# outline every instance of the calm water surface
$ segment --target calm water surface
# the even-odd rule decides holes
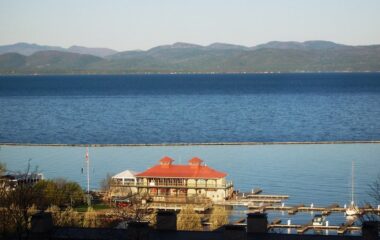
[[[380,140],[380,73],[344,74],[329,74],[256,74],[184,75],[72,76],[0,76],[0,143],[112,143],[165,143],[256,142],[264,142],[362,140]],[[369,185],[380,172],[380,144],[313,144],[309,145],[263,145],[163,147],[92,147],[90,151],[92,170],[91,188],[98,188],[100,180],[108,173],[117,173],[126,169],[141,171],[155,164],[162,156],[167,155],[175,159],[176,163],[184,163],[193,156],[201,157],[210,166],[228,173],[229,179],[234,181],[236,190],[248,191],[259,186],[266,193],[291,195],[286,204],[312,203],[323,206],[333,203],[345,204],[349,202],[351,161],[355,160],[356,172],[356,199],[360,204],[371,200],[367,195]],[[85,187],[84,176],[80,173],[83,166],[85,149],[81,147],[3,146],[0,151],[0,161],[5,162],[10,170],[25,169],[28,159],[48,178],[63,177],[76,181]],[[280,217],[285,221],[292,218],[293,223],[305,223],[311,219],[310,212],[289,216],[285,213],[270,213],[270,219]],[[328,219],[332,225],[344,222],[343,214],[332,214]],[[232,217],[237,218],[245,216],[246,210],[235,208]]]
[[[345,140],[380,140],[380,73],[358,74],[336,74],[265,74],[179,75],[137,75],[113,76],[0,76],[0,142],[35,143],[113,143],[240,142],[328,141]]]

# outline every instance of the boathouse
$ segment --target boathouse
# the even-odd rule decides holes
[[[227,182],[226,178],[227,174],[213,169],[213,168],[206,166],[201,159],[196,157],[189,160],[187,165],[180,165],[173,164],[174,160],[169,157],[165,157],[160,160],[158,164],[142,172],[135,175],[137,182],[138,193],[142,194],[147,193],[151,196],[172,197],[204,197],[210,199],[215,202],[230,198],[233,192],[233,186],[232,182]]]
[[[135,172],[131,170],[126,170],[113,176],[112,177],[112,183],[113,187],[111,188],[110,195],[112,197],[121,197],[130,196],[136,193],[137,193],[137,185],[136,172]]]
[[[126,170],[124,171],[113,176],[112,175],[112,179],[116,184],[123,185],[135,185],[136,183],[136,176],[135,178],[136,172],[130,170]]]

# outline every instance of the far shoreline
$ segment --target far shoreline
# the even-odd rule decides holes
[[[145,75],[268,75],[291,74],[371,74],[380,73],[380,69],[379,71],[325,71],[298,71],[294,72],[292,71],[286,72],[288,71],[279,72],[275,71],[261,72],[141,72],[119,73],[24,73],[26,74],[21,73],[7,74],[0,73],[0,77],[19,76],[28,76],[32,77],[45,76],[122,76]]]
[[[107,144],[103,143],[83,144],[46,143],[0,143],[0,147],[3,146],[11,146],[42,147],[104,147],[168,147],[199,146],[222,146],[257,145],[314,145],[321,144],[319,145],[338,144],[380,144],[380,140],[368,140],[364,141],[310,141],[298,142],[294,141],[284,142],[221,142],[199,143],[145,143]]]

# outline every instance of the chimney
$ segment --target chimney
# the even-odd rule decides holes
[[[169,157],[166,156],[162,158],[159,162],[162,168],[169,168],[174,160]]]
[[[190,160],[188,162],[192,169],[193,168],[199,168],[202,164],[203,160],[199,159],[201,158],[195,157]]]

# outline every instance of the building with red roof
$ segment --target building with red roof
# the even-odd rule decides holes
[[[233,187],[232,182],[227,182],[226,179],[227,174],[216,170],[210,167],[206,166],[200,158],[195,157],[189,160],[187,165],[177,165],[173,164],[174,160],[169,157],[163,157],[158,164],[142,172],[135,175],[137,182],[138,193],[146,193],[152,196],[157,196],[166,197],[164,196],[184,197],[198,196],[208,198],[214,201],[218,201],[230,198],[233,192]]]

